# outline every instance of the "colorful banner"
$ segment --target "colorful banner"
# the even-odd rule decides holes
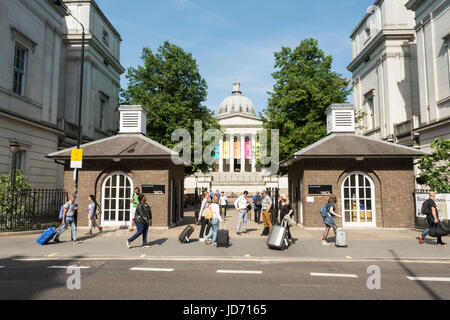
[[[219,144],[216,143],[215,146],[213,153],[213,159],[219,159],[219,148],[220,148]]]
[[[251,159],[251,141],[246,141],[245,144],[245,159]]]
[[[225,159],[229,159],[230,150],[230,146],[228,141],[224,141],[226,142],[223,142],[223,157],[221,158]]]
[[[241,154],[240,143],[241,142],[238,141],[234,142],[234,159],[239,159],[241,158]]]

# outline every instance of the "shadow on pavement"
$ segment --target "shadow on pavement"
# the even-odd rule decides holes
[[[442,297],[441,297],[430,288],[427,284],[422,281],[416,281],[429,295],[432,299],[437,300],[442,300]],[[416,274],[409,268],[403,263],[399,261],[398,263],[402,268],[404,270],[408,273],[408,275],[412,277],[416,277]],[[389,250],[393,256],[397,259],[400,259],[398,255],[396,254],[394,250],[390,249]]]

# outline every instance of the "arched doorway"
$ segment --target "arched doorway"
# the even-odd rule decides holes
[[[343,224],[344,227],[376,227],[375,198],[375,190],[373,180],[368,176],[359,172],[355,172],[348,175],[344,180],[341,187],[342,191]]]
[[[133,182],[125,173],[114,173],[105,178],[102,187],[102,200],[101,209],[102,207],[101,222],[103,226],[117,226],[128,225],[130,220],[130,200],[133,188]]]

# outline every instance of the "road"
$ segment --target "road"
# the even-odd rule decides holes
[[[247,300],[350,299],[376,300],[383,299],[450,299],[450,262],[425,262],[379,261],[375,262],[351,261],[344,262],[328,261],[280,262],[236,261],[187,261],[135,259],[73,259],[69,260],[29,258],[6,258],[0,260],[0,299],[144,299],[161,300],[170,299],[193,300]],[[380,267],[380,289],[368,290],[367,279],[372,275],[366,272],[371,264]],[[68,290],[67,285],[68,277],[76,275],[76,271],[68,270],[67,266],[78,266],[81,289]],[[419,280],[407,277],[433,277]]]

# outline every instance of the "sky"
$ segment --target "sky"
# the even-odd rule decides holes
[[[121,35],[123,41],[121,47],[121,64],[126,68],[143,64],[141,58],[142,48],[150,47],[154,52],[166,39],[191,53],[198,63],[201,76],[206,80],[208,87],[208,96],[205,104],[216,112],[222,100],[231,93],[234,80],[239,78],[242,93],[251,99],[258,113],[267,107],[268,94],[273,88],[274,81],[271,75],[274,71],[274,52],[279,51],[282,46],[294,48],[304,39],[310,37],[318,39],[320,48],[334,57],[333,70],[350,79],[352,74],[345,69],[351,63],[352,49],[350,34],[357,24],[364,16],[368,7],[373,4],[374,0],[240,0],[95,0]],[[121,79],[121,88],[127,88],[127,82],[124,74]],[[348,100],[352,102],[351,95]]]

